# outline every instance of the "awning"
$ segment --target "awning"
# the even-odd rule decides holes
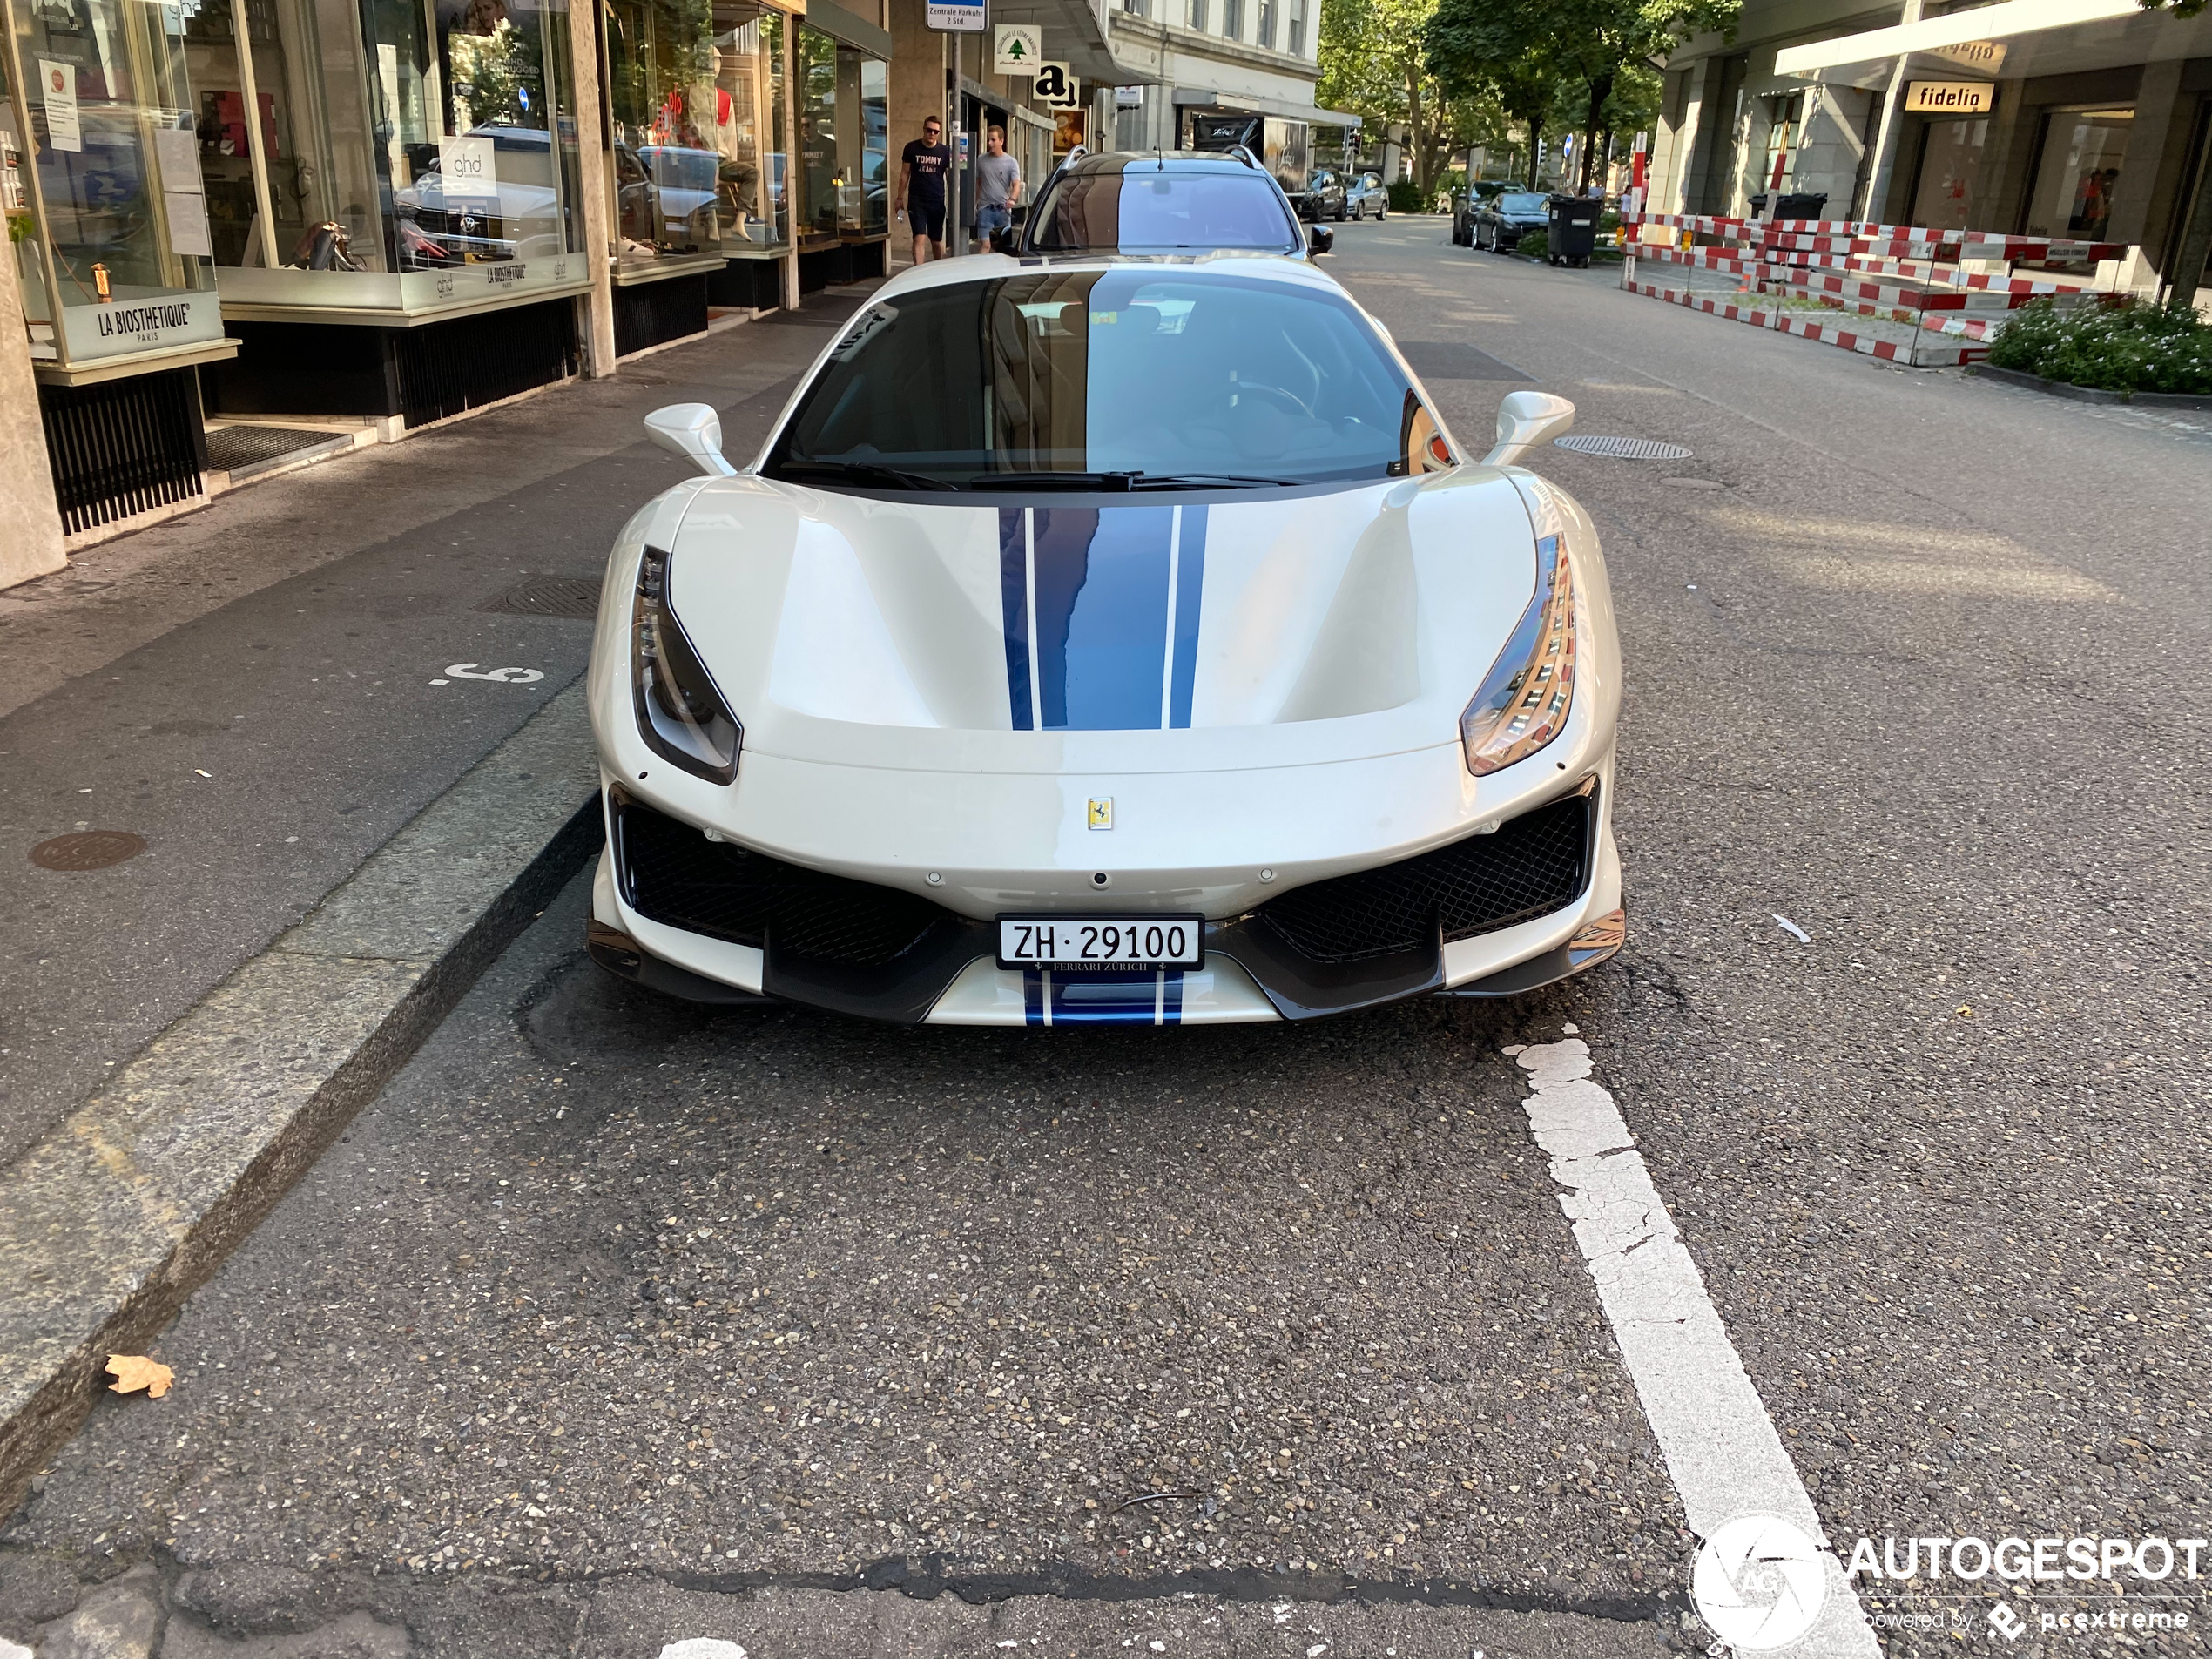
[[[1028,24],[1042,29],[1044,60],[1065,62],[1087,92],[1094,87],[1159,84],[1160,77],[1130,66],[1113,57],[1097,11],[1080,0],[992,0],[989,17],[994,24]]]
[[[2000,0],[1994,3],[1905,24],[1782,49],[1776,57],[1776,73],[1831,80],[1851,78],[1848,71],[1918,52],[1937,52],[1977,42],[1993,41],[2073,25],[2145,16],[2137,0]],[[1844,76],[1821,72],[1844,70]]]
[[[1357,114],[1325,110],[1311,104],[1233,92],[1179,86],[1175,89],[1173,101],[1177,107],[1217,108],[1227,111],[1271,115],[1305,121],[1310,124],[1359,127],[1364,118]]]

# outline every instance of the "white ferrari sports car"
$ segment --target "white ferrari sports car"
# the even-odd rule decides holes
[[[1574,500],[1513,461],[1568,428],[1572,406],[1534,391],[1507,396],[1488,455],[1463,453],[1379,324],[1311,262],[1217,252],[1190,257],[983,255],[923,266],[886,284],[836,333],[749,465],[727,462],[707,405],[659,410],[647,427],[706,475],[663,493],[629,522],[609,560],[588,682],[607,817],[587,942],[600,964],[644,985],[708,1001],[775,999],[891,1021],[960,1025],[1164,1024],[1311,1018],[1426,995],[1511,995],[1609,956],[1623,936],[1620,867],[1608,822],[1621,674],[1607,581],[1591,522]]]

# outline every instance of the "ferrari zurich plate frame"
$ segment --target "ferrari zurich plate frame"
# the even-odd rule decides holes
[[[1427,995],[1507,995],[1606,958],[1622,941],[1621,870],[1609,826],[1620,676],[1609,591],[1591,522],[1569,496],[1515,462],[1571,424],[1571,407],[1533,391],[1507,397],[1487,455],[1463,451],[1379,324],[1310,262],[1217,253],[1190,258],[983,256],[922,266],[887,283],[835,334],[750,464],[725,460],[711,408],[660,410],[647,428],[704,474],[650,501],[622,531],[608,563],[588,685],[608,822],[587,940],[595,960],[637,982],[703,1001],[781,1000],[885,1020],[959,1025],[1163,1024],[1302,1019]]]

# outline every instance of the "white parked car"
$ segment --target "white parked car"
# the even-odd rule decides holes
[[[1496,449],[1474,458],[1446,431],[1384,330],[1312,264],[1282,257],[1214,254],[1188,259],[977,257],[919,266],[881,287],[816,361],[757,457],[733,467],[706,405],[662,409],[647,426],[708,475],[665,491],[626,525],[609,562],[588,684],[608,821],[588,937],[595,959],[633,981],[709,1001],[770,997],[889,1020],[948,1024],[1172,1023],[1309,1018],[1439,992],[1494,996],[1545,984],[1612,954],[1622,940],[1621,873],[1609,824],[1620,671],[1607,580],[1590,519],[1562,490],[1510,462],[1572,421],[1571,405],[1531,391],[1506,399]]]

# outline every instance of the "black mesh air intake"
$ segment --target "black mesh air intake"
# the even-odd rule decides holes
[[[1325,962],[1347,962],[1433,944],[1439,922],[1447,942],[1530,920],[1570,905],[1588,885],[1596,802],[1594,793],[1561,799],[1503,823],[1494,833],[1469,837],[1407,860],[1303,887],[1264,905],[1259,913],[1289,943],[1309,958]]]
[[[616,801],[615,814],[625,896],[638,914],[685,931],[760,948],[772,928],[779,951],[792,956],[864,968],[893,963],[942,924],[960,925],[952,913],[913,894],[813,871],[730,844],[708,842],[697,829],[631,801]]]

